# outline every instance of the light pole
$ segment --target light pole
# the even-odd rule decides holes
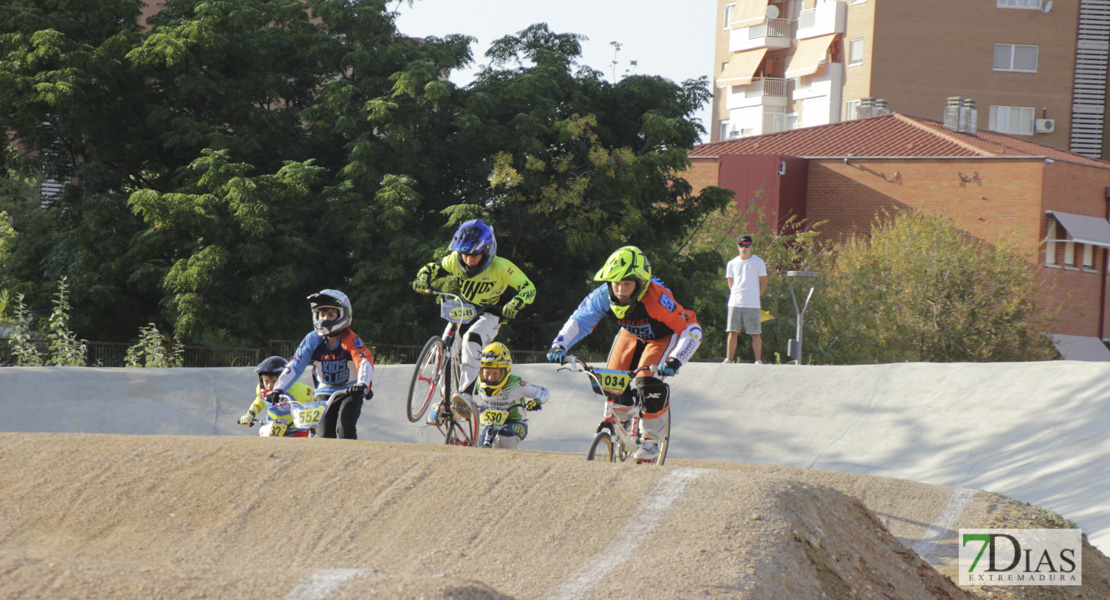
[[[815,284],[818,274],[812,271],[791,270],[786,273],[796,314],[796,337],[788,341],[788,356],[795,359],[795,364],[800,365],[802,358],[802,347],[804,315],[808,307],[815,288]],[[793,282],[796,278],[808,282],[810,287],[803,306],[799,309],[794,290]]]

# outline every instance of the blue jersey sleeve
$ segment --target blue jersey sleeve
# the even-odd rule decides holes
[[[287,365],[275,386],[277,389],[288,390],[290,385],[299,380],[304,371],[312,362],[314,353],[322,338],[313,331],[306,335],[296,350],[292,359]]]
[[[610,303],[608,291],[608,284],[602,284],[585,298],[563,326],[552,345],[559,345],[569,349],[579,341],[591,333],[610,308]]]

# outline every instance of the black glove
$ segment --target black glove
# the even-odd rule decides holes
[[[276,404],[282,402],[284,393],[283,390],[275,389],[268,392],[265,397],[265,401],[271,405]]]
[[[672,376],[676,375],[681,365],[679,360],[672,357],[666,360],[663,366],[659,368],[657,372],[661,375],[666,376]]]
[[[356,384],[349,386],[346,390],[346,394],[355,400],[363,400],[366,392],[366,387],[360,384]]]
[[[537,399],[530,399],[525,403],[525,407],[526,411],[535,411],[542,410],[542,403]]]

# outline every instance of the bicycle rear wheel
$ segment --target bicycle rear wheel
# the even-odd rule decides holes
[[[438,337],[432,337],[425,345],[418,358],[409,388],[406,412],[406,416],[410,422],[417,422],[424,414],[439,390],[437,385],[443,374],[443,367],[445,359],[445,348],[442,340]]]
[[[475,446],[475,438],[471,421],[465,420],[456,420],[453,414],[449,416],[446,426],[445,441],[445,445]]]
[[[596,460],[603,461],[614,462],[614,447],[611,435],[607,430],[602,430],[597,433],[592,441],[587,454],[587,460],[591,461]]]

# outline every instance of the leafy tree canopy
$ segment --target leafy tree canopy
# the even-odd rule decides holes
[[[0,126],[15,148],[0,156],[0,209],[11,214],[18,235],[7,256],[2,288],[23,291],[35,312],[45,312],[59,280],[68,277],[74,332],[85,339],[132,340],[142,326],[156,326],[189,343],[263,344],[268,339],[298,339],[310,325],[304,296],[325,286],[346,290],[355,304],[355,331],[376,342],[417,343],[441,327],[429,302],[412,294],[409,284],[419,266],[441,254],[454,227],[467,218],[484,217],[498,230],[499,252],[523,268],[540,289],[537,304],[503,334],[513,347],[544,348],[566,315],[592,286],[589,277],[608,253],[624,243],[639,244],[680,297],[693,295],[705,256],[679,250],[689,229],[726,205],[728,194],[713,187],[695,195],[680,175],[701,127],[691,117],[710,94],[705,79],[679,84],[654,76],[632,76],[610,83],[580,61],[579,36],[552,32],[542,23],[497,41],[488,52],[493,64],[465,89],[444,80],[443,74],[471,63],[470,38],[464,35],[418,40],[400,35],[384,0],[167,0],[146,31],[137,25],[138,0],[11,0],[0,12]],[[70,184],[43,209],[32,189],[43,177]]]

